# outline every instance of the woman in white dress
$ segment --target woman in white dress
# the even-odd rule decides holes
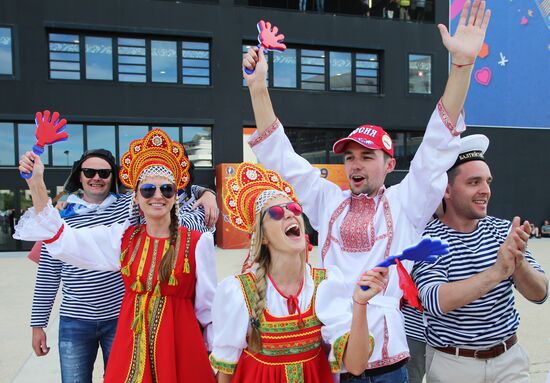
[[[214,343],[210,359],[212,365],[218,372],[218,382],[266,382],[270,383],[295,382],[332,382],[332,373],[344,369],[359,374],[364,371],[373,348],[374,339],[369,335],[366,312],[368,301],[386,286],[387,268],[374,269],[362,275],[351,299],[339,269],[326,270],[311,268],[306,261],[307,246],[301,207],[295,199],[292,188],[276,173],[245,162],[239,166],[233,179],[228,182],[225,203],[231,223],[238,229],[252,233],[249,257],[243,267],[243,274],[226,278],[218,287],[213,306]],[[328,359],[322,344],[330,344],[330,355]],[[369,286],[366,292],[359,286]]]

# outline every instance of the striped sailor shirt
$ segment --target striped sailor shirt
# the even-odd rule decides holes
[[[501,282],[492,290],[480,298],[460,308],[445,314],[440,310],[438,293],[440,284],[464,280],[486,270],[495,263],[499,248],[508,235],[511,225],[510,221],[488,216],[479,221],[477,229],[470,233],[460,233],[443,224],[439,219],[432,221],[426,228],[424,234],[447,241],[450,246],[450,254],[441,257],[435,264],[418,263],[413,269],[413,277],[419,289],[420,295],[425,311],[426,327],[425,331],[427,343],[434,347],[464,346],[474,348],[484,348],[492,346],[505,340],[515,333],[519,325],[520,317],[514,306],[513,281],[511,277]],[[525,258],[537,271],[544,272],[527,249]],[[543,303],[545,299],[536,303]]]

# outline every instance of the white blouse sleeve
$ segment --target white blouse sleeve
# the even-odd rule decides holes
[[[315,304],[315,309],[318,319],[323,323],[322,332],[322,336],[325,343],[330,344],[329,364],[333,373],[337,373],[345,370],[343,363],[344,352],[346,348],[350,333],[352,320],[353,306],[352,298],[350,295],[349,284],[346,285],[346,281],[341,271],[335,266],[331,266],[327,271],[327,279],[321,282],[317,289]],[[371,335],[371,342],[374,340]]]
[[[218,286],[214,300],[213,311],[213,328],[214,332],[213,349],[210,357],[210,361],[213,368],[223,373],[230,375],[234,373],[239,359],[242,352],[247,346],[246,338],[249,325],[249,314],[240,283],[235,276],[230,276],[223,280]]]
[[[217,281],[216,263],[214,243],[212,233],[208,232],[202,234],[197,243],[195,251],[197,281],[196,282],[195,307],[195,314],[204,329],[204,336],[207,346],[208,351],[211,351],[212,339],[213,336],[211,327],[212,321],[212,308],[216,289]]]
[[[451,122],[440,100],[430,119],[421,143],[411,163],[409,172],[400,184],[395,186],[399,192],[401,203],[410,223],[416,228],[417,232],[421,234],[441,201],[448,181],[446,171],[456,162],[460,149],[460,133],[465,131],[466,127],[463,113],[459,117],[455,127]]]
[[[45,241],[48,252],[52,257],[80,268],[102,271],[118,271],[120,267],[121,242],[124,233],[130,225],[128,221],[120,224],[116,223],[110,226],[98,226],[91,228],[71,228],[60,216],[58,211],[49,202],[47,207],[37,215],[31,207],[21,219],[17,226],[14,238],[31,241]],[[53,239],[51,243],[46,242]]]

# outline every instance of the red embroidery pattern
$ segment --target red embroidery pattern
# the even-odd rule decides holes
[[[437,107],[438,112],[441,119],[447,128],[453,136],[457,136],[461,133],[457,131],[455,125],[451,120],[442,102],[442,100],[439,100]]]
[[[385,260],[390,254],[390,250],[393,238],[393,222],[392,218],[391,211],[387,197],[383,194],[382,200],[387,229],[386,236],[388,238],[384,255]]]
[[[386,247],[384,257],[386,259],[389,255],[393,237],[393,223],[389,203],[384,193],[386,189],[382,188],[379,193],[380,199],[375,207],[374,200],[365,196],[353,196],[343,201],[334,211],[329,221],[329,225],[326,239],[321,252],[323,262],[332,242],[340,245],[343,251],[350,252],[361,252],[370,251],[377,240],[387,239]],[[374,217],[380,203],[382,203],[387,232],[375,237]],[[350,208],[340,227],[340,232],[342,244],[332,234],[333,225],[337,219],[348,205]],[[351,206],[358,203],[359,207]],[[367,206],[370,202],[373,206]]]
[[[389,337],[387,323],[386,317],[384,315],[384,332],[382,349],[381,353],[382,355],[382,359],[387,359],[389,356],[388,351],[388,347]]]
[[[330,246],[331,240],[333,240],[332,234],[332,230],[334,223],[343,211],[350,203],[351,199],[349,198],[341,202],[341,204],[335,209],[330,219],[328,228],[327,237],[323,246],[321,254],[323,262],[324,262],[326,254]]]
[[[281,125],[278,119],[279,118],[277,118],[268,129],[267,129],[263,132],[262,133],[251,136],[248,142],[251,147],[252,147],[260,143],[266,139]]]
[[[403,352],[396,355],[390,357],[388,353],[388,347],[389,337],[386,318],[384,315],[384,332],[383,343],[381,353],[382,358],[376,361],[368,363],[368,369],[377,368],[394,364],[406,358],[409,358],[410,356],[409,352]]]
[[[366,369],[372,369],[386,366],[394,364],[402,360],[410,357],[410,356],[409,352],[403,352],[396,355],[389,357],[386,359],[381,359],[373,362],[369,362],[368,364],[368,368]]]
[[[342,241],[342,250],[348,252],[355,252],[370,251],[374,245],[375,241],[374,215],[376,211],[375,200],[363,194],[361,195],[352,195],[351,198],[349,209],[340,227],[340,234]]]

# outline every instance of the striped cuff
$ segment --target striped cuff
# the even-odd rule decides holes
[[[439,302],[439,292],[440,284],[434,284],[425,288],[421,295],[422,295],[422,302],[425,309],[430,313],[435,316],[439,317],[444,315],[441,309]]]
[[[237,363],[235,363],[227,361],[217,359],[213,354],[210,354],[209,358],[212,368],[218,371],[228,375],[233,375],[236,369],[237,365]]]

